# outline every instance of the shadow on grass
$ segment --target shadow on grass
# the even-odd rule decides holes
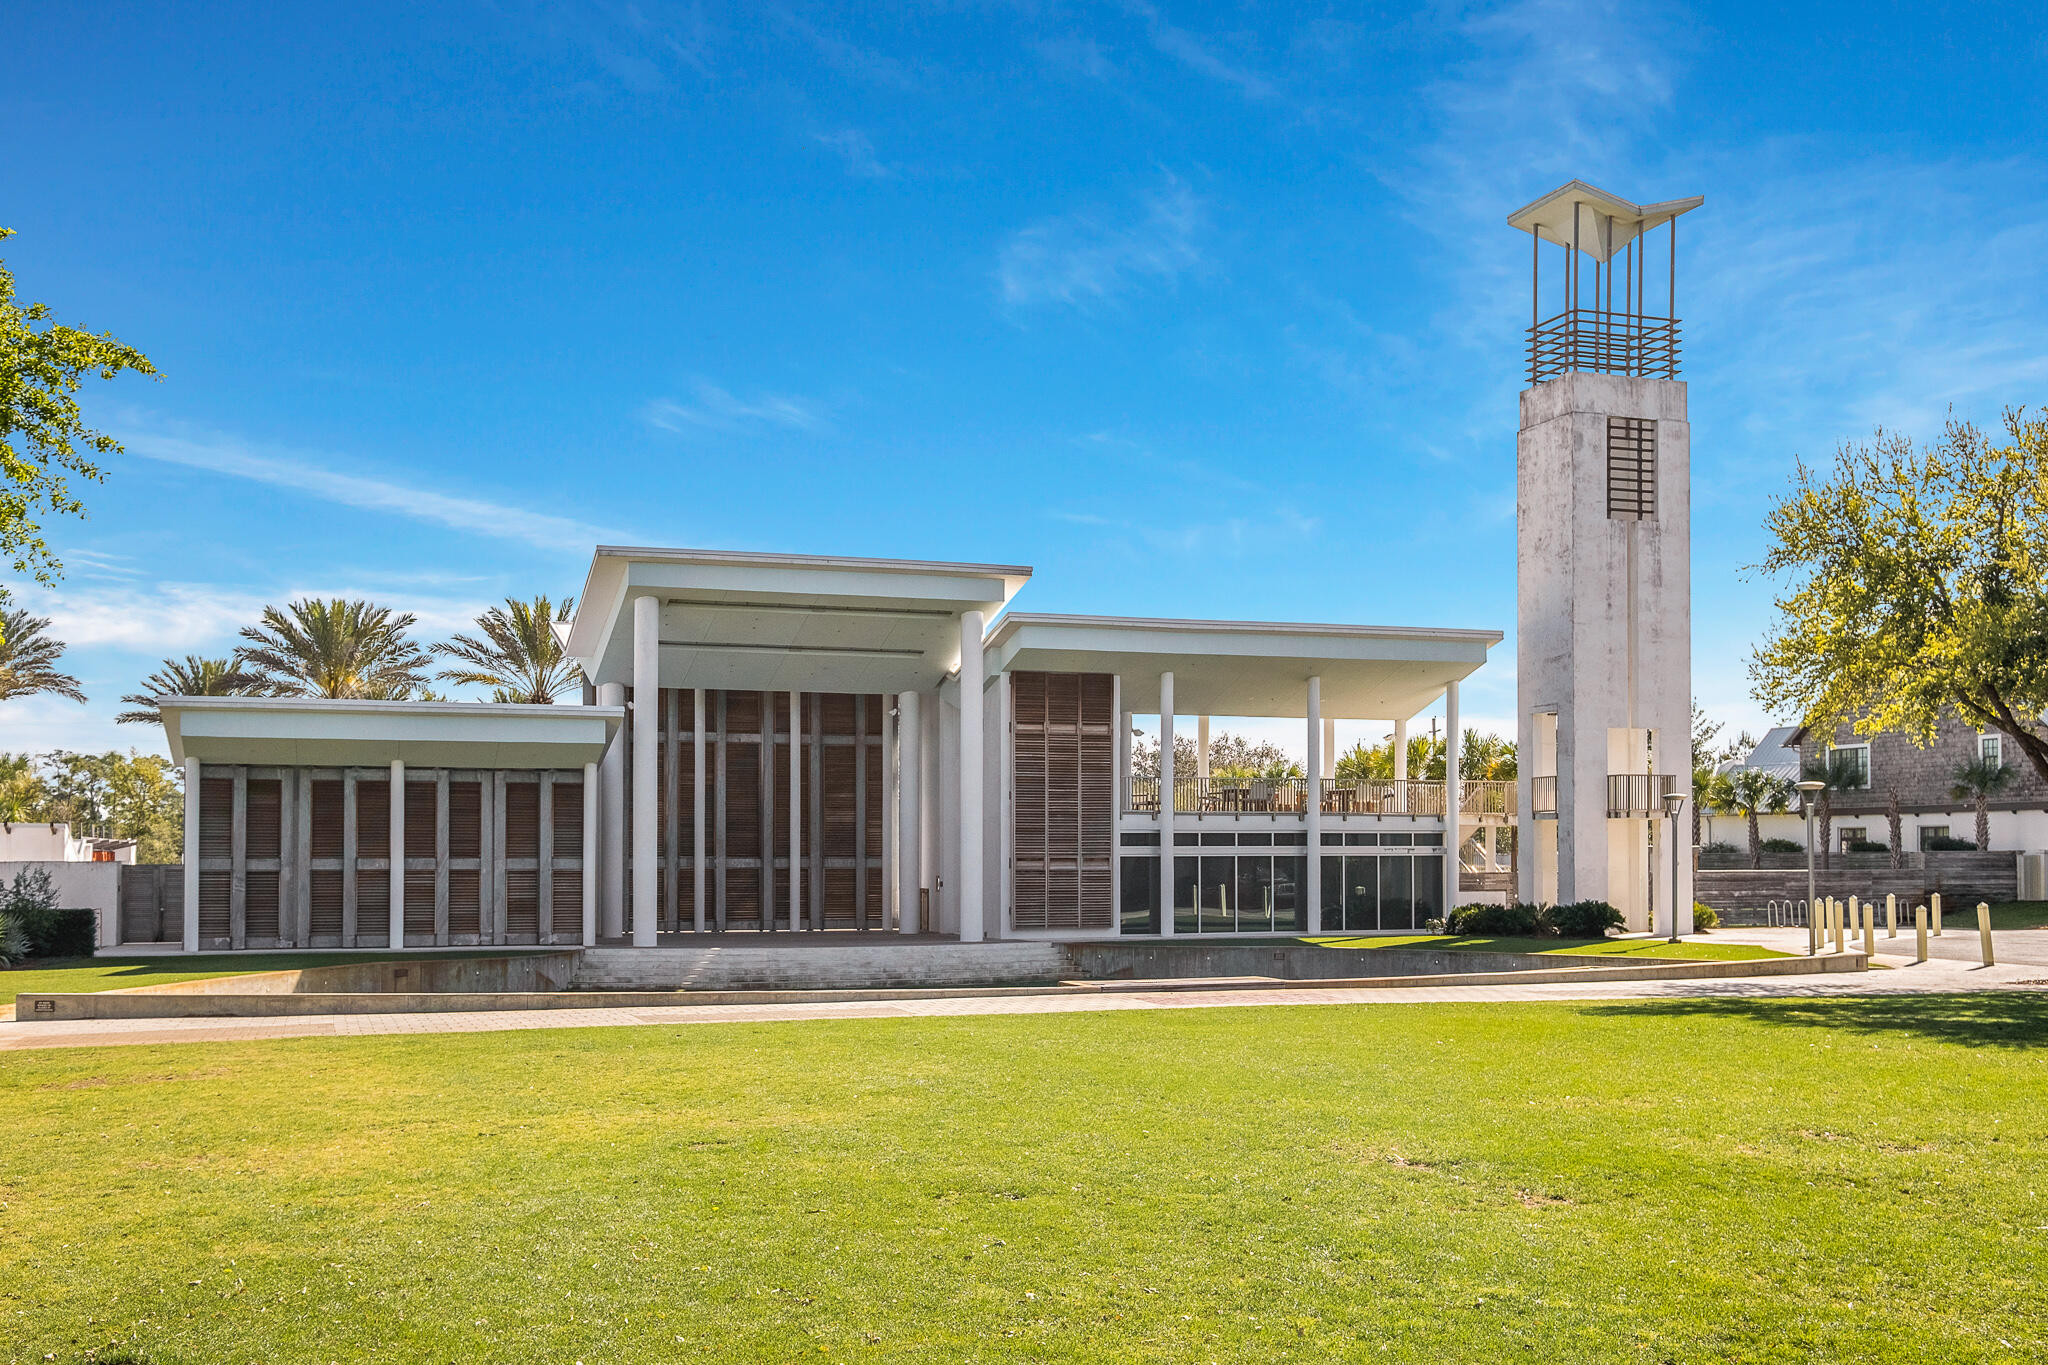
[[[1679,1019],[1725,1019],[1769,1025],[1844,1030],[1864,1034],[1940,1041],[1975,1047],[2036,1048],[2048,1045],[2048,993],[2002,992],[1973,995],[1944,994],[1815,998],[1764,998],[1688,997],[1645,1000],[1636,1003],[1586,1006],[1583,1013],[1595,1016],[1661,1017]]]

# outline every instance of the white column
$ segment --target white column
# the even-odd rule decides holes
[[[1460,769],[1462,749],[1459,708],[1459,685],[1455,680],[1448,683],[1445,696],[1445,830],[1444,914],[1460,903],[1459,875],[1460,871],[1459,848],[1461,840],[1461,788]]]
[[[920,693],[908,690],[899,695],[899,720],[897,731],[901,748],[899,794],[899,828],[901,841],[899,882],[902,894],[898,921],[901,934],[916,934],[921,931],[922,833],[923,720],[920,711]]]
[[[1397,784],[1404,784],[1408,777],[1408,721],[1404,719],[1395,720],[1392,742],[1393,775]],[[1403,812],[1407,809],[1407,794],[1405,785],[1396,785],[1396,809]]]
[[[960,885],[956,892],[960,913],[960,941],[977,942],[983,939],[984,866],[983,861],[984,760],[986,740],[983,732],[984,670],[983,645],[984,617],[980,611],[968,611],[961,615],[959,784],[960,854]]]
[[[802,927],[801,909],[804,878],[802,870],[802,770],[801,720],[802,698],[799,690],[788,693],[790,713],[789,731],[790,747],[788,789],[789,929],[794,932]]]
[[[590,762],[583,765],[583,824],[581,881],[582,885],[582,910],[581,943],[587,947],[594,946],[596,940],[600,835],[600,809],[598,763]]]
[[[1169,936],[1175,934],[1174,871],[1174,674],[1163,671],[1159,681],[1159,826],[1160,850],[1160,933]]]
[[[629,730],[623,721],[601,758],[600,779],[602,810],[600,823],[601,847],[600,865],[599,934],[605,938],[616,938],[624,934],[625,800],[624,772]],[[609,682],[598,685],[599,705],[623,708],[626,695],[623,683]]]
[[[1203,715],[1198,717],[1197,733],[1197,771],[1196,775],[1204,790],[1210,776],[1210,717]]]
[[[197,757],[187,756],[184,766],[184,821],[182,950],[189,953],[198,952],[199,942],[201,765]]]
[[[641,596],[633,601],[633,697],[631,720],[633,771],[632,891],[632,940],[635,947],[653,947],[656,941],[659,883],[657,823],[658,812],[659,648],[660,599],[652,596]]]
[[[901,843],[896,801],[898,776],[897,708],[884,699],[882,728],[881,759],[883,767],[882,784],[882,854],[883,862],[881,927],[885,932],[892,927],[892,917],[900,906],[900,867],[899,854]]]
[[[1305,899],[1307,932],[1312,935],[1322,933],[1321,876],[1321,824],[1323,727],[1321,713],[1320,676],[1312,676],[1307,681],[1306,712],[1307,777],[1306,784],[1306,834],[1307,846]]]
[[[701,935],[706,929],[707,870],[709,858],[707,847],[706,746],[706,696],[704,688],[693,689],[694,706],[693,759],[692,842],[693,930]]]
[[[1336,750],[1335,717],[1325,717],[1323,721],[1322,760],[1320,774],[1325,781],[1333,780],[1335,776]]]
[[[403,761],[394,759],[390,766],[389,829],[389,925],[388,946],[395,951],[404,947],[405,848],[405,771]]]

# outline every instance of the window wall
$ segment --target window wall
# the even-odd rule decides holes
[[[1444,913],[1442,834],[1376,833],[1323,834],[1322,885],[1322,922],[1328,932],[1416,931]]]
[[[1119,932],[1128,935],[1160,934],[1168,912],[1175,935],[1246,934],[1298,934],[1308,932],[1306,902],[1308,863],[1305,833],[1176,832],[1171,886],[1160,886],[1159,834],[1131,831],[1121,834]],[[1443,913],[1442,833],[1323,834],[1322,927],[1327,933],[1414,930]]]

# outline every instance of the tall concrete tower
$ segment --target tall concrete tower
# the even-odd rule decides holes
[[[1604,899],[1622,910],[1631,929],[1669,931],[1674,907],[1689,933],[1692,890],[1689,817],[1670,810],[1666,793],[1690,794],[1689,425],[1675,299],[1676,223],[1701,197],[1639,206],[1575,180],[1510,215],[1509,224],[1532,235],[1532,306],[1526,389],[1521,392],[1517,490],[1518,588],[1519,895],[1524,900],[1557,903]],[[1545,288],[1544,257],[1554,262]]]

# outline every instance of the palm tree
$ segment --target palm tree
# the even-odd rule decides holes
[[[66,646],[45,633],[51,624],[48,618],[32,616],[23,608],[0,610],[0,701],[47,692],[83,703],[87,701],[76,677],[61,672],[55,667]]]
[[[550,704],[580,683],[580,672],[566,656],[552,625],[570,620],[574,598],[565,598],[558,607],[542,594],[529,603],[508,597],[504,608],[491,607],[476,619],[483,638],[463,635],[432,646],[432,653],[457,661],[457,666],[441,670],[436,676],[441,680],[493,688],[492,699],[497,702]]]
[[[181,662],[166,659],[161,669],[145,678],[143,692],[124,695],[122,700],[138,708],[117,714],[116,723],[159,723],[162,718],[157,704],[159,698],[171,696],[210,697],[237,696],[269,696],[278,694],[275,685],[259,674],[242,668],[232,659],[188,656]]]
[[[244,628],[234,664],[255,670],[281,695],[377,700],[410,700],[426,689],[428,656],[406,636],[416,619],[363,600],[295,600],[284,610],[266,606],[260,626]]]
[[[1732,798],[1727,777],[1708,766],[1695,767],[1693,774],[1692,842],[1695,849],[1701,846],[1702,820],[1703,812],[1732,810]]]
[[[1761,845],[1759,813],[1784,811],[1790,803],[1792,785],[1764,769],[1744,767],[1731,772],[1725,777],[1728,799],[1736,810],[1747,817],[1751,868],[1760,867]]]
[[[1953,773],[1950,794],[1955,800],[1969,799],[1975,802],[1975,832],[1977,848],[1981,851],[1989,850],[1989,801],[2016,780],[2016,772],[2000,760],[1981,756],[1959,766]]]
[[[1807,762],[1802,766],[1801,781],[1818,781],[1823,785],[1815,795],[1820,828],[1818,860],[1823,870],[1829,865],[1832,824],[1832,795],[1837,792],[1863,789],[1866,784],[1866,773],[1857,756],[1830,748],[1822,757]]]

